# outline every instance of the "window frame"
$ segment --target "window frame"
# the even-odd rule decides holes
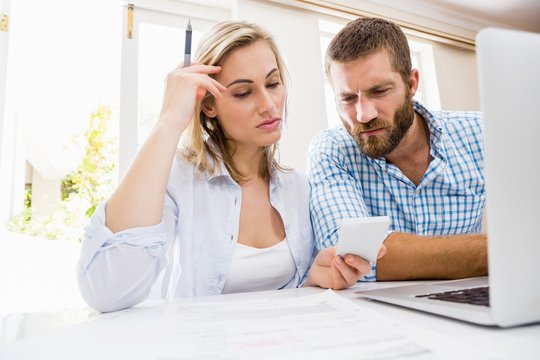
[[[6,100],[9,39],[10,35],[9,30],[9,24],[11,12],[11,0],[0,0],[0,15],[7,16],[8,26],[7,31],[0,31],[0,198],[7,200],[0,209],[0,221],[2,224],[9,220],[13,212],[13,203],[14,195],[12,190],[13,182],[12,172],[13,162],[10,155],[14,146],[13,141],[13,136],[8,136],[8,130],[13,129],[13,124],[7,124],[8,118],[6,115]]]
[[[228,9],[211,6],[200,6],[179,1],[171,2],[157,1],[153,2],[139,1],[133,5],[124,3],[121,55],[120,103],[119,110],[119,132],[118,169],[119,179],[123,178],[138,151],[138,122],[139,48],[139,32],[141,23],[146,23],[184,29],[189,19],[194,27],[204,29],[221,20],[230,18],[230,13]],[[133,6],[131,36],[128,38],[129,12],[129,6]],[[179,54],[179,62],[184,58]]]

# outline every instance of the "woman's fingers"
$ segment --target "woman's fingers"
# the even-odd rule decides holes
[[[352,276],[350,268],[345,263],[341,256],[336,256],[333,261],[333,267],[338,271],[332,271],[332,279],[333,289],[342,289],[347,288],[350,286],[347,278],[351,278]]]
[[[208,81],[209,79],[211,84],[212,85],[209,90],[214,96],[219,97],[221,96],[221,93],[226,91],[227,89],[226,87],[216,80],[209,77],[207,77]]]
[[[211,74],[216,74],[220,72],[221,70],[221,66],[209,65],[195,64],[193,64],[189,66],[184,68],[184,67],[179,66],[172,71],[181,71],[187,73],[198,73],[210,75]]]
[[[358,256],[350,254],[348,254],[342,257],[337,255],[334,260],[335,267],[339,270],[334,278],[334,282],[335,288],[345,288],[354,285],[363,275],[368,274],[371,270],[371,265],[365,260]]]
[[[348,254],[343,257],[346,263],[346,264],[355,269],[361,274],[368,274],[371,270],[371,265],[370,263],[359,256],[354,255],[350,254]]]
[[[197,73],[187,73],[183,71],[173,71],[168,74],[166,80],[167,87],[174,87],[182,83],[183,83],[182,87],[187,86],[186,90],[190,87],[189,83],[191,83],[198,95],[199,89],[203,88],[205,93],[207,91],[216,97],[221,97],[222,92],[226,91],[226,87],[214,79],[205,74]]]
[[[218,97],[218,98],[222,96],[222,92],[226,91],[226,87],[214,79],[211,78],[205,75],[195,75],[199,77],[198,78],[199,82],[197,83],[198,87],[199,88],[203,88],[207,91],[211,93],[214,97]]]
[[[186,74],[201,75],[205,76],[209,79],[219,88],[223,90],[227,89],[223,85],[216,80],[208,76],[209,75],[218,73],[222,70],[220,66],[203,65],[196,64],[186,68],[178,67],[168,73],[164,81],[168,81],[172,78],[177,77],[182,77],[188,75]]]

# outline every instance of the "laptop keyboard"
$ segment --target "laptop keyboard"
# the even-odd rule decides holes
[[[414,297],[421,298],[425,298],[434,300],[438,300],[469,304],[485,306],[489,306],[489,286],[480,287],[465,289],[443,292],[427,294],[417,295]]]

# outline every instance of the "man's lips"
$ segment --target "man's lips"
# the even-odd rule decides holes
[[[268,130],[272,130],[276,128],[280,125],[281,121],[281,119],[279,118],[274,118],[272,119],[271,119],[264,121],[257,126],[257,128],[262,129]]]
[[[384,128],[377,128],[379,129],[374,129],[363,131],[361,133],[362,135],[367,137],[380,134],[381,133],[384,131]]]

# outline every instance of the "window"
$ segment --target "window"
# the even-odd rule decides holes
[[[1,133],[0,210],[0,253],[4,254],[0,266],[0,316],[13,311],[41,311],[47,308],[77,304],[81,301],[74,275],[74,268],[80,252],[80,244],[73,240],[83,233],[78,231],[79,221],[70,221],[82,218],[87,207],[85,203],[59,211],[60,205],[52,213],[47,206],[56,205],[60,199],[60,181],[76,168],[84,154],[84,143],[76,141],[88,126],[90,114],[100,105],[116,106],[118,94],[121,5],[117,2],[108,0],[96,0],[88,4],[81,1],[50,1],[26,0],[10,2],[8,33],[0,32],[0,87],[5,87],[5,109],[0,109]],[[0,0],[0,13],[6,13],[5,0]],[[61,241],[52,241],[45,239],[61,234]],[[69,223],[60,214],[71,214]],[[32,189],[31,207],[28,191]],[[15,228],[24,234],[11,232]]]
[[[325,57],[326,51],[333,37],[341,30],[344,25],[324,20],[319,20],[321,49],[322,69],[324,76],[324,87],[325,95],[326,115],[329,128],[337,126],[341,124],[341,120],[336,110],[334,93],[331,84],[326,76],[325,67]]]
[[[185,30],[189,20],[193,28],[192,37],[192,56],[203,33],[210,27],[217,22],[217,18],[205,19],[197,17],[135,7],[133,21],[133,38],[127,38],[125,33],[123,37],[122,65],[119,158],[119,175],[123,176],[137,152],[142,145],[158,118],[163,95],[164,81],[166,75],[183,61],[185,34]],[[220,16],[223,19],[228,17],[228,12],[223,10]],[[208,12],[202,8],[197,12],[198,16]]]
[[[176,23],[183,28],[150,23],[141,23],[139,27],[138,75],[138,90],[137,113],[138,126],[137,135],[137,146],[141,147],[158,118],[163,94],[163,80],[167,73],[179,65],[180,61],[183,61],[185,24],[187,25],[187,19],[180,17]],[[203,32],[194,29],[192,35],[192,46],[194,50]]]
[[[412,67],[418,69],[420,74],[420,80],[418,90],[414,97],[415,99],[420,101],[427,106],[430,110],[440,110],[441,106],[438,83],[435,70],[435,65],[433,53],[433,46],[430,44],[409,39],[409,44],[411,55]]]

